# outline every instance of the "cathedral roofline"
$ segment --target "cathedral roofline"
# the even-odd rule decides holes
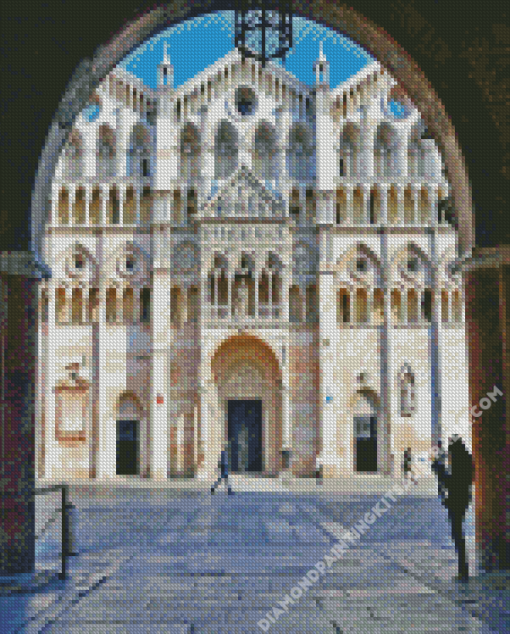
[[[236,61],[241,61],[242,56],[238,48],[234,48],[221,58],[217,59],[214,63],[187,80],[174,90],[174,97],[181,97],[185,94],[193,91],[195,87],[206,81],[219,70],[224,68],[227,64]],[[273,75],[281,80],[283,79],[297,91],[305,94],[310,93],[315,89],[315,86],[311,86],[301,81],[291,73],[282,67],[269,61],[266,64],[266,71],[270,71]],[[253,60],[255,64],[261,67],[259,61]]]
[[[341,95],[346,92],[355,87],[365,79],[376,72],[380,72],[384,68],[378,61],[374,61],[363,68],[357,73],[338,85],[333,89],[331,91],[331,96],[333,97]],[[396,83],[386,70],[385,75],[391,79],[392,83]]]
[[[117,66],[105,77],[102,83],[105,87],[108,79],[111,76],[123,81],[131,86],[143,90],[141,91],[152,99],[156,99],[157,95],[157,91],[156,91],[142,81],[139,77],[119,66]]]

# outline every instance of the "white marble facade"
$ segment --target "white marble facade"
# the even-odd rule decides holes
[[[38,414],[38,476],[57,479],[118,477],[131,473],[153,478],[213,475],[222,443],[233,438],[228,426],[230,400],[262,401],[260,429],[262,458],[257,469],[274,476],[285,467],[287,454],[295,475],[311,475],[321,466],[325,477],[354,477],[358,472],[399,473],[403,450],[410,446],[416,458],[425,455],[432,441],[458,432],[470,443],[462,281],[448,272],[455,255],[456,233],[438,206],[449,190],[438,148],[427,135],[419,113],[407,102],[396,115],[391,102],[400,98],[395,82],[376,61],[333,90],[329,86],[329,64],[321,51],[315,64],[316,84],[307,86],[279,66],[242,59],[237,49],[174,90],[173,67],[166,53],[158,68],[159,86],[155,92],[127,72],[117,68],[98,86],[91,109],[79,116],[54,177],[44,247],[54,275],[40,287]]]

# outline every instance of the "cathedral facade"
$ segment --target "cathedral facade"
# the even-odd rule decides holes
[[[213,477],[222,446],[229,446],[232,471],[273,476],[288,468],[297,476],[311,476],[320,468],[325,477],[398,474],[404,449],[410,447],[417,460],[424,457],[435,441],[457,432],[470,444],[462,281],[447,268],[456,255],[456,233],[440,202],[448,197],[449,188],[439,151],[416,110],[377,61],[331,90],[328,61],[321,50],[314,64],[315,85],[304,84],[276,63],[263,66],[234,50],[176,89],[168,53],[159,65],[157,91],[118,67],[96,89],[91,105],[77,118],[54,175],[43,253],[54,275],[40,285],[37,404],[37,476],[50,479],[184,476]]]

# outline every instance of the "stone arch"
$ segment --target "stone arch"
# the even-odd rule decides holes
[[[276,134],[274,126],[266,121],[260,121],[254,131],[253,140],[253,159],[254,173],[263,180],[274,180],[276,173],[276,166],[275,162],[276,152]]]
[[[358,176],[359,172],[360,129],[358,125],[352,122],[348,122],[343,126],[340,138],[340,142],[339,147],[340,151],[339,176],[344,177],[353,178]]]
[[[180,138],[180,167],[181,177],[185,179],[188,183],[196,182],[199,177],[199,159],[201,151],[200,133],[196,125],[188,121],[181,129]]]
[[[374,472],[383,470],[385,462],[383,428],[381,417],[381,401],[376,391],[368,387],[363,387],[355,392],[351,397],[349,405],[350,417],[352,428],[352,444],[353,470],[360,472]]]
[[[143,122],[139,121],[132,127],[129,139],[128,169],[127,170],[128,176],[134,176],[144,178],[150,176],[151,172],[151,134],[148,128]]]
[[[222,341],[211,356],[211,368],[213,389],[212,400],[213,417],[209,422],[211,434],[207,451],[212,452],[212,461],[216,460],[221,444],[228,438],[228,400],[262,400],[262,471],[267,474],[276,474],[281,469],[282,423],[282,374],[280,361],[271,346],[261,338],[244,333],[227,338]]]
[[[238,160],[239,144],[237,128],[230,122],[226,120],[221,120],[218,124],[214,137],[214,148],[215,168],[214,166],[215,179],[219,180],[228,178],[238,167]]]
[[[141,399],[137,395],[135,391],[127,389],[120,393],[117,398],[115,404],[115,420],[117,439],[117,446],[122,440],[122,431],[134,434],[131,441],[135,444],[136,448],[132,458],[137,463],[132,465],[132,469],[133,475],[145,475],[149,472],[148,439],[149,438],[148,431],[149,418],[147,410],[143,407]],[[117,462],[116,467],[116,471],[117,475],[123,475],[119,468],[119,463]],[[119,457],[119,445],[117,448],[117,460]],[[127,428],[123,430],[118,429],[123,425]]]
[[[289,139],[287,155],[287,168],[289,176],[293,181],[305,182],[309,181],[311,177],[311,162],[313,150],[311,145],[313,145],[311,132],[308,126],[300,122],[292,125],[289,132]]]

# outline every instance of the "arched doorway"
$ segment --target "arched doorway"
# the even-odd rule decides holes
[[[141,449],[142,445],[143,425],[142,426],[143,414],[139,402],[135,395],[128,393],[124,393],[121,397],[118,404],[116,416],[116,463],[115,474],[119,476],[134,475],[140,475],[142,472],[142,454]]]
[[[276,475],[281,468],[281,445],[282,441],[281,424],[282,409],[281,400],[281,372],[279,363],[270,346],[260,338],[244,334],[231,337],[221,343],[212,357],[211,366],[213,381],[213,415],[209,425],[211,431],[205,452],[213,452],[213,456],[219,453],[222,446],[229,444],[231,470],[235,473],[261,473],[267,475]]]
[[[381,458],[380,453],[382,444],[378,439],[378,424],[379,400],[376,394],[370,390],[362,390],[357,393],[353,408],[352,418],[353,422],[353,454],[354,462],[353,466],[355,472],[376,473],[379,469]]]

